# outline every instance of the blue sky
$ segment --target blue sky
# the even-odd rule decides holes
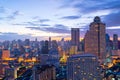
[[[85,31],[89,29],[89,24],[94,20],[92,19],[96,16],[100,16],[102,20],[102,22],[106,23],[106,32],[110,34],[108,35],[118,34],[119,36],[120,32],[119,33],[120,25],[120,0],[0,0],[0,40],[4,40],[23,39],[28,38],[32,40],[33,40],[36,38],[38,38],[40,40],[48,39],[49,35],[50,36],[53,38],[65,38],[70,37],[70,28],[75,27],[80,28],[80,36],[83,37],[84,37]]]

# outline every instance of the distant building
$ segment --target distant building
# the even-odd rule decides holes
[[[3,73],[3,66],[1,58],[0,61],[0,76],[3,75],[4,71]]]
[[[58,44],[56,40],[52,40],[52,44],[51,42],[52,46],[53,49],[58,49]]]
[[[80,33],[79,28],[71,28],[71,42],[72,46],[77,46],[79,50],[79,48],[80,37]]]
[[[94,22],[91,23],[89,29],[85,35],[85,52],[87,53],[91,53],[99,57],[100,58],[104,58],[106,55],[105,56],[106,48],[105,34],[106,34],[105,28],[105,24],[101,22],[100,18],[97,16],[94,18]]]
[[[30,46],[30,40],[29,39],[25,39],[25,44],[24,42],[25,46]]]
[[[51,37],[49,37],[49,48],[50,50],[52,46],[51,45]]]
[[[111,55],[112,53],[113,44],[111,40],[110,41],[110,37],[107,33],[106,36],[106,55]]]
[[[2,51],[2,58],[3,60],[10,57],[10,50],[5,49],[3,50]]]
[[[71,46],[70,50],[69,55],[77,54],[78,52],[78,47],[76,46]]]
[[[40,66],[34,66],[33,69],[33,80],[56,80],[56,71],[54,66],[50,65],[44,65]]]
[[[51,49],[49,52],[49,54],[40,54],[39,56],[40,60],[40,64],[43,65],[47,64],[56,66],[57,68],[59,65],[59,57],[58,50],[54,49]]]
[[[49,44],[47,40],[46,40],[44,44],[45,45],[43,45],[41,50],[42,54],[48,54],[49,50]]]
[[[91,54],[80,54],[82,55],[78,54],[77,55],[73,55],[68,58],[67,65],[67,80],[102,80],[100,74],[99,68],[98,67],[99,65],[97,57]]]
[[[115,34],[113,36],[113,50],[118,50],[118,36],[119,35]]]
[[[17,69],[15,68],[6,68],[5,70],[5,74],[6,80],[12,80],[16,78],[17,78]]]

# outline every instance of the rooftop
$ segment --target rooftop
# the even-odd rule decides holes
[[[75,58],[80,57],[97,57],[94,55],[89,53],[85,53],[83,54],[76,54],[69,57]]]

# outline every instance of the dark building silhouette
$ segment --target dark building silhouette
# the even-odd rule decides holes
[[[78,46],[79,42],[79,37],[80,39],[79,35],[80,31],[79,33],[79,28],[71,28],[71,41],[72,45]]]
[[[49,42],[46,40],[44,44],[45,45],[43,45],[41,50],[42,54],[48,54],[49,50],[48,46],[49,48]]]
[[[118,50],[118,35],[117,34],[113,34],[113,48],[114,50]]]
[[[25,39],[25,44],[24,42],[25,46],[29,46],[30,44],[30,40],[29,39]]]
[[[71,28],[71,46],[77,46],[77,50],[80,50],[80,44],[79,46],[80,42],[80,33],[79,28]]]

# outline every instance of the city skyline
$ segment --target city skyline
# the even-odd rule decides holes
[[[93,22],[93,18],[96,16],[100,16],[102,20],[102,22],[106,24],[106,31],[112,38],[113,34],[119,34],[120,24],[120,13],[119,8],[120,10],[120,4],[119,6],[120,1],[118,0],[110,0],[112,1],[107,0],[105,1],[101,0],[101,1],[94,0],[88,1],[90,0],[83,1],[85,0],[76,1],[78,0],[63,0],[65,1],[59,0],[15,0],[1,0],[0,3],[1,4],[0,9],[0,40],[6,40],[23,39],[27,38],[32,39],[38,38],[38,40],[43,40],[48,39],[49,36],[56,39],[57,38],[66,38],[70,37],[70,32],[71,28],[80,28],[80,37],[84,37],[84,35],[88,29],[89,27],[89,23]],[[94,5],[89,5],[92,4]]]

